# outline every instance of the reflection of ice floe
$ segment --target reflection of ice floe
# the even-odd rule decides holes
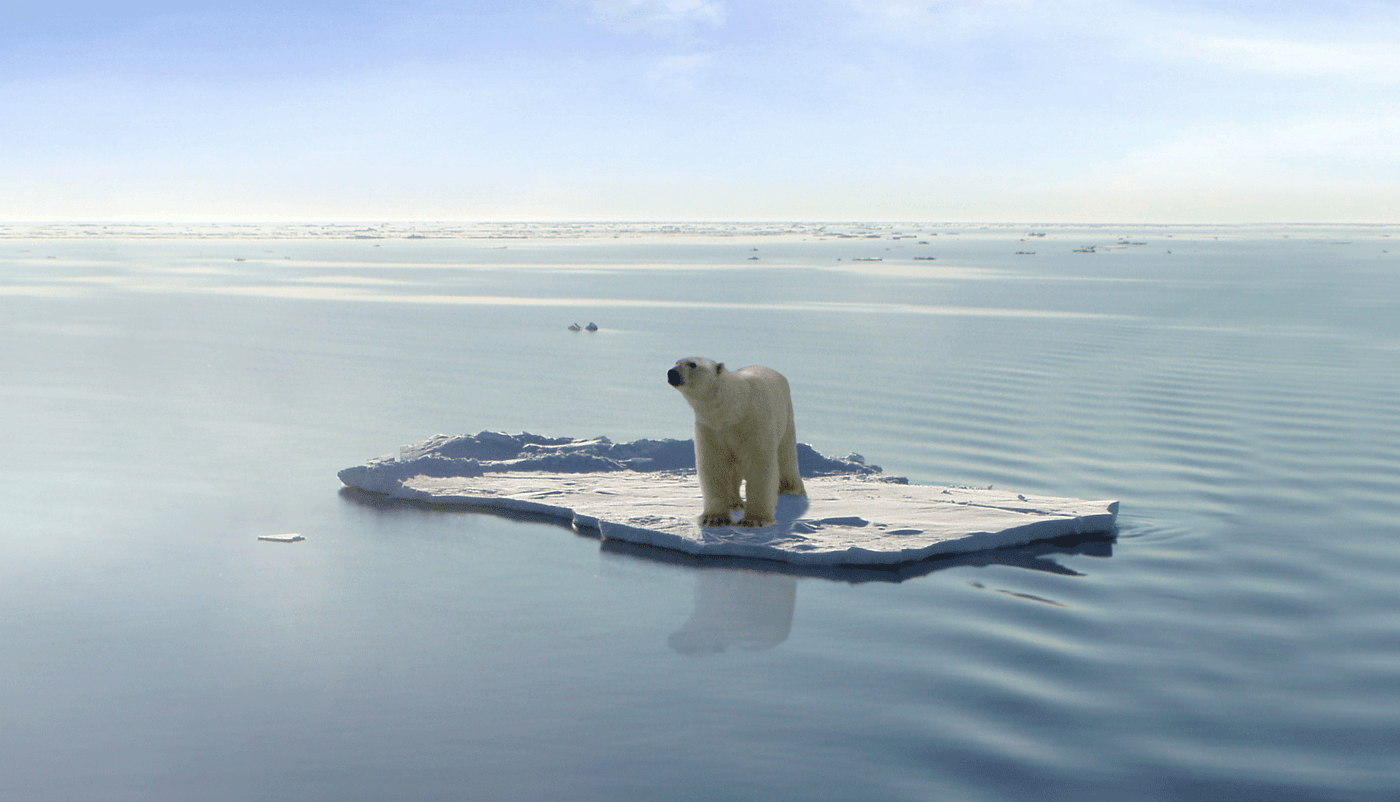
[[[826,457],[800,443],[799,464],[809,495],[781,497],[777,523],[763,528],[701,527],[694,521],[701,505],[691,441],[664,440],[615,444],[605,438],[582,440],[484,432],[475,436],[437,437],[402,449],[399,458],[385,457],[339,472],[345,485],[398,498],[558,517],[610,539],[697,555],[777,560],[802,565],[895,565],[931,557],[1013,546],[1060,537],[1113,532],[1118,502],[1042,497],[991,489],[913,485],[888,476],[854,456],[843,460]]]

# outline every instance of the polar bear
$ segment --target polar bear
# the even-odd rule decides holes
[[[760,527],[774,523],[778,494],[806,495],[805,487],[799,473],[793,410],[788,382],[781,374],[765,366],[753,365],[732,371],[709,359],[694,357],[679,360],[668,372],[666,380],[684,396],[696,413],[695,434],[696,465],[704,501],[699,523],[703,526],[732,526],[731,510],[744,510],[741,526]],[[740,496],[740,481],[745,482],[745,497]]]

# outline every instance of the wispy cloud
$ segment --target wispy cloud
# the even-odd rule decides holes
[[[649,33],[663,35],[686,32],[697,27],[717,28],[724,24],[726,16],[724,6],[712,0],[593,0],[591,7],[595,18],[608,27],[625,32],[643,31]]]
[[[649,76],[654,84],[675,90],[687,90],[695,88],[704,75],[710,69],[715,57],[709,53],[672,54],[664,58],[654,67]]]
[[[1212,36],[1196,40],[1186,49],[1189,54],[1206,61],[1241,70],[1292,77],[1341,78],[1374,83],[1400,83],[1400,46],[1392,43],[1325,43],[1278,39],[1258,39]]]
[[[870,27],[900,37],[921,37],[930,34],[964,34],[991,27],[1004,27],[1011,23],[1025,20],[1034,9],[1033,0],[846,0],[847,5]]]
[[[1400,140],[1400,116],[1366,119],[1353,117],[1323,116],[1285,121],[1269,121],[1253,124],[1226,122],[1183,129],[1172,136],[1099,164],[1094,171],[1095,180],[1152,186],[1181,182],[1206,181],[1221,185],[1259,180],[1293,180],[1311,178],[1307,173],[1319,171],[1339,179],[1366,177],[1378,170],[1391,174],[1400,163],[1400,156],[1390,143]]]
[[[1309,14],[1271,13],[1225,5],[1216,8],[1183,6],[1157,2],[1106,0],[839,0],[869,31],[893,38],[931,42],[959,38],[988,43],[1009,38],[1060,46],[1066,54],[1087,51],[1129,62],[1161,61],[1215,65],[1229,70],[1286,78],[1321,78],[1381,84],[1400,83],[1400,12],[1385,6],[1363,6],[1364,21],[1350,18],[1323,3]]]

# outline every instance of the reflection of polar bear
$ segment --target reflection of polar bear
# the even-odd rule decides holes
[[[668,639],[669,645],[679,653],[695,655],[723,652],[728,645],[754,651],[772,648],[784,642],[789,636],[795,608],[796,577],[744,570],[708,569],[696,571],[695,608],[688,621]]]
[[[794,418],[788,382],[782,375],[769,368],[755,365],[728,372],[723,365],[704,358],[685,358],[668,371],[668,382],[680,391],[696,412],[695,437],[696,464],[704,500],[700,524],[706,526],[731,526],[731,510],[744,510],[741,526],[758,527],[774,523],[778,494],[806,495],[798,467]],[[746,502],[740,495],[740,481],[744,481]]]

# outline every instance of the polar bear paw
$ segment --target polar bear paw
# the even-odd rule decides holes
[[[746,515],[737,525],[749,528],[758,528],[770,525],[776,522],[776,518],[759,518]]]
[[[723,527],[735,525],[731,515],[727,512],[707,513],[702,515],[698,518],[700,526],[719,527]]]

